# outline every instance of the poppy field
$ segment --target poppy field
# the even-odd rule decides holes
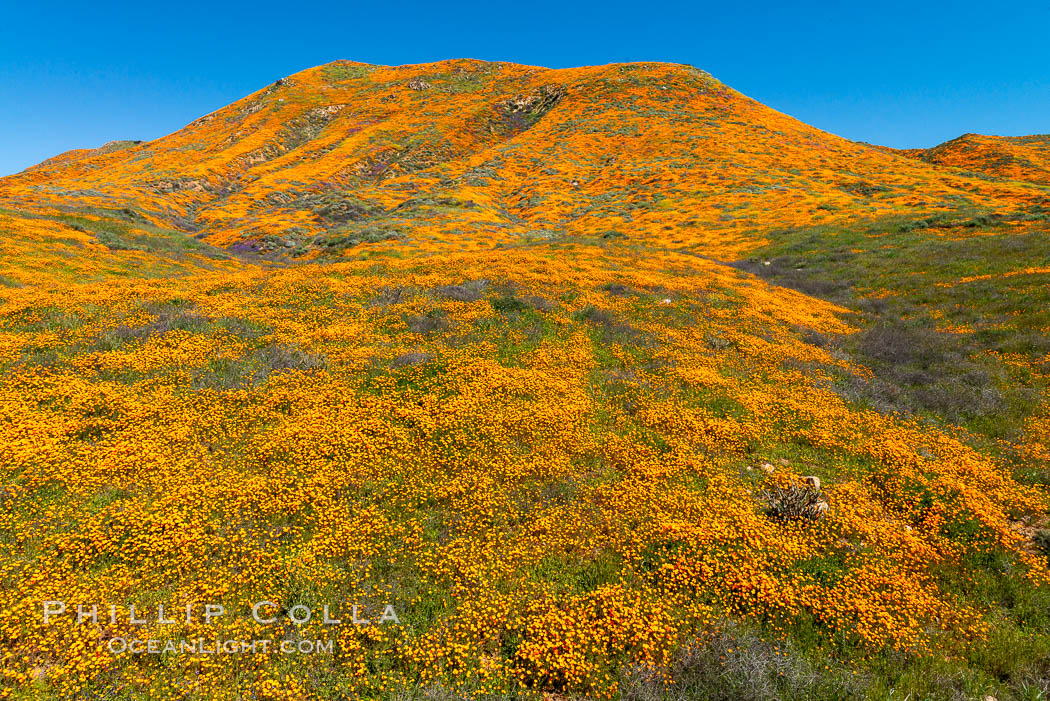
[[[980,148],[941,161],[845,141],[761,106],[692,67],[645,63],[563,70],[456,61],[383,68],[341,61],[286,78],[161,140],[65,154],[0,182],[0,698],[220,699],[695,698],[1047,699],[1050,694],[1050,194],[1036,166],[983,171]]]

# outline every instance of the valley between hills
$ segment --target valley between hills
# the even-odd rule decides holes
[[[838,138],[752,100],[691,65],[644,63],[558,69],[453,59],[399,68],[338,61],[284,78],[165,137],[62,153],[0,183],[0,698],[341,699],[1048,699],[1050,691],[1050,136],[964,136],[929,149],[898,150]],[[327,654],[114,654],[114,639],[330,641]],[[198,611],[222,603],[227,615],[159,621],[158,611]],[[66,611],[44,623],[43,602],[66,602]],[[368,625],[349,622],[353,605],[376,614]],[[98,606],[98,620],[77,620],[76,606]],[[254,603],[270,602],[265,625],[251,615]],[[147,613],[145,624],[131,623],[128,606]],[[324,605],[345,623],[325,624]],[[376,621],[388,605],[398,620]]]

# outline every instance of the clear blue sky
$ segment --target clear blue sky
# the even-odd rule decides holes
[[[968,132],[1014,135],[1050,132],[1050,0],[979,2],[897,1],[797,3],[786,0],[717,3],[544,0],[537,2],[340,2],[326,8],[315,2],[151,2],[3,2],[0,26],[0,175],[14,172],[66,149],[97,146],[114,139],[153,139],[176,130],[200,116],[298,70],[340,58],[383,64],[415,63],[462,57],[560,67],[627,61],[658,60],[694,64],[747,95],[816,126],[848,138],[901,147],[929,146]]]

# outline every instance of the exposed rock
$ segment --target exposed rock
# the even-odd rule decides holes
[[[497,106],[506,112],[532,112],[541,111],[545,112],[559,102],[568,92],[562,85],[544,85],[535,93],[519,96],[506,100]]]
[[[314,108],[305,113],[308,120],[322,120],[330,117],[343,110],[347,106],[344,104],[333,104]]]
[[[559,85],[547,85],[529,94],[517,96],[497,103],[493,106],[494,114],[489,123],[489,130],[508,136],[521,132],[531,127],[559,103],[567,93],[566,89]]]
[[[207,181],[199,179],[177,179],[175,180],[160,180],[150,184],[153,191],[159,193],[170,193],[180,191],[204,192],[211,191]]]
[[[803,478],[805,484],[815,490],[819,490],[821,487],[821,481],[818,477],[814,476],[807,476]]]

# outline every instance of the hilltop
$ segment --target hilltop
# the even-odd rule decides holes
[[[207,699],[697,698],[736,699],[1040,698],[1050,693],[1050,199],[1036,169],[992,169],[932,156],[848,142],[759,104],[692,66],[652,63],[559,69],[459,60],[397,68],[341,61],[291,75],[158,140],[68,152],[0,182],[0,649],[0,696]],[[332,641],[333,654],[113,655],[113,639]],[[368,618],[392,604],[400,623],[324,625],[322,606],[347,622],[356,603]],[[118,605],[115,621],[77,623],[79,604]],[[40,602],[66,600],[71,610],[45,626]],[[1035,165],[1043,141],[1003,140]],[[192,621],[157,623],[159,606],[199,613]],[[206,625],[198,615],[206,602],[226,605],[228,615]],[[258,627],[249,616],[261,600],[278,622]],[[150,622],[131,625],[128,603]]]

